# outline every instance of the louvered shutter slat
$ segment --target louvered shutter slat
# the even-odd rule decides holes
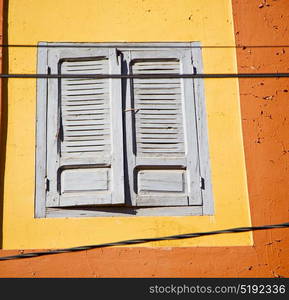
[[[137,151],[138,155],[156,155],[160,154],[164,155],[168,155],[168,153],[174,153],[177,155],[184,153],[184,148],[183,143],[184,139],[183,134],[183,124],[177,121],[182,120],[182,106],[177,104],[181,94],[181,82],[174,79],[165,79],[166,85],[170,85],[170,83],[174,83],[177,85],[168,91],[164,87],[161,94],[158,88],[160,83],[164,83],[162,79],[136,79],[133,84],[142,84],[142,86],[149,85],[150,89],[137,88],[134,90],[135,108],[141,112],[135,116],[136,120],[136,137]],[[180,64],[174,61],[168,61],[161,63],[159,62],[144,61],[134,63],[132,67],[133,74],[146,74],[171,73],[180,74]],[[144,136],[149,139],[157,135],[161,140],[150,145],[146,144],[143,138]],[[166,124],[158,122],[159,117],[169,116],[174,114],[175,118],[170,120]],[[147,119],[145,121],[140,117],[144,114],[154,114],[154,119]],[[179,142],[172,143],[172,138]]]

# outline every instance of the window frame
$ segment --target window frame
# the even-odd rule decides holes
[[[165,216],[204,215],[213,215],[214,211],[213,204],[212,183],[210,165],[205,97],[204,80],[196,77],[193,81],[193,92],[195,100],[195,108],[198,143],[200,174],[201,174],[200,185],[203,201],[202,205],[184,206],[179,207],[171,206],[160,206],[148,208],[136,207],[102,207],[98,206],[92,207],[46,208],[46,185],[49,184],[46,177],[47,159],[47,103],[48,79],[37,79],[37,96],[36,119],[36,172],[35,177],[36,181],[35,196],[35,218],[52,217],[110,216],[136,216],[134,215]],[[128,51],[134,49],[148,49],[152,50],[169,49],[175,48],[176,50],[189,49],[191,50],[192,63],[195,73],[202,73],[203,69],[201,48],[199,42],[195,42],[181,43],[177,42],[169,43],[56,43],[40,42],[38,51],[37,70],[38,74],[49,74],[48,57],[48,51],[49,47],[68,47],[72,46],[110,48],[116,48],[120,51]],[[127,104],[128,95],[123,101]],[[123,143],[128,143],[125,139]]]

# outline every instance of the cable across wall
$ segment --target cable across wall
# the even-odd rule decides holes
[[[94,74],[33,74],[0,74],[0,78],[5,78],[38,79],[52,79],[71,78],[94,79],[170,79],[177,78],[185,79],[218,78],[283,78],[281,77],[289,78],[289,73],[230,73],[204,74],[168,74],[170,73],[163,74],[158,74]]]
[[[47,255],[58,254],[62,253],[75,252],[89,250],[99,248],[104,248],[116,246],[126,246],[138,244],[144,244],[144,243],[161,241],[176,240],[201,237],[204,236],[223,234],[230,233],[240,233],[252,231],[267,230],[277,229],[284,228],[289,228],[289,222],[284,223],[268,225],[248,227],[241,227],[226,229],[212,231],[191,233],[167,236],[163,237],[145,238],[134,239],[114,242],[99,244],[74,247],[45,251],[33,252],[25,253],[17,255],[10,256],[0,257],[0,261],[20,259],[37,257]]]

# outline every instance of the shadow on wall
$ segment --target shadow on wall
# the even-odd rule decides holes
[[[1,97],[0,101],[2,102],[1,122],[0,126],[0,130],[1,135],[0,140],[0,250],[3,246],[3,209],[4,187],[4,178],[6,158],[6,150],[7,134],[8,112],[8,79],[1,79]],[[2,29],[3,39],[2,44],[7,45],[8,43],[8,12],[9,0],[4,0],[3,11],[3,18],[2,25],[3,31]],[[8,54],[9,50],[8,47],[2,47],[2,73],[7,74],[9,70],[8,61]]]

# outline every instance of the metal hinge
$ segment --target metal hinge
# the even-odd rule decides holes
[[[193,73],[194,75],[197,74],[197,69],[194,65],[193,67]]]
[[[203,190],[205,190],[205,179],[202,177],[200,177],[200,188]]]
[[[50,187],[50,182],[48,178],[46,176],[45,181],[45,191],[49,191]]]
[[[115,52],[117,64],[118,66],[120,63],[120,51],[117,49],[115,49]]]

